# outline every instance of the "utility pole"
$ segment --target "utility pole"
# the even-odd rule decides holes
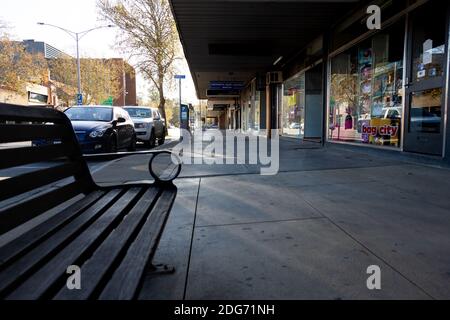
[[[81,65],[80,61],[79,44],[79,34],[77,33],[75,33],[76,46],[77,62],[77,73],[78,91],[79,96],[82,93],[81,88]]]
[[[56,28],[61,30],[65,32],[71,36],[76,42],[77,67],[77,82],[78,87],[77,102],[78,105],[82,105],[82,99],[81,76],[81,67],[79,47],[79,41],[86,35],[90,32],[96,30],[103,28],[110,28],[114,26],[112,25],[101,26],[93,28],[80,32],[75,32],[58,26],[41,22],[38,22],[38,25],[44,26],[48,26]]]

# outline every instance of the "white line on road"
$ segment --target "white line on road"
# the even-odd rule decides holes
[[[93,174],[101,170],[115,162],[119,160],[117,159],[113,160],[112,160],[103,164],[98,167],[93,167],[91,171],[91,174]]]

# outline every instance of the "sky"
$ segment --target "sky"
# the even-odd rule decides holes
[[[99,15],[95,0],[0,0],[0,19],[8,24],[9,28],[8,33],[17,40],[33,39],[37,41],[43,41],[54,47],[76,57],[76,45],[74,40],[67,34],[55,28],[37,25],[37,21],[59,26],[72,31],[79,32],[106,24],[99,19]],[[115,40],[119,31],[117,28],[107,28],[94,31],[86,35],[80,42],[80,53],[82,57],[91,58],[109,58],[118,57],[127,58],[115,47]],[[185,59],[176,66],[178,73],[185,74],[188,78],[182,82],[182,99],[184,103],[197,103],[194,84]],[[144,98],[148,97],[149,83],[139,74],[137,80],[138,95]],[[170,98],[178,98],[178,86],[166,95]]]

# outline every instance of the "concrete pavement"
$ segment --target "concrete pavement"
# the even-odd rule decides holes
[[[418,162],[416,158],[403,158],[390,153],[374,152],[361,148],[354,149],[334,146],[325,148],[292,140],[281,140],[280,173],[275,176],[260,176],[256,167],[247,165],[223,166],[185,166],[181,176],[176,182],[179,192],[156,256],[155,261],[177,266],[176,274],[167,276],[149,276],[142,290],[140,299],[446,299],[450,298],[450,201],[450,170],[443,168],[437,168]],[[96,177],[100,179],[120,167],[129,169],[124,180],[142,179],[147,166],[144,159],[135,158],[97,172]],[[381,267],[381,290],[370,291],[367,287],[367,268],[372,265]]]
[[[280,172],[274,176],[260,176],[258,166],[246,164],[236,165],[186,165],[177,181],[178,195],[155,257],[155,263],[166,263],[176,266],[176,274],[161,276],[148,275],[141,292],[140,299],[432,299],[450,299],[450,202],[450,169],[439,167],[440,162],[433,158],[401,155],[395,152],[381,152],[377,150],[332,145],[327,147],[283,138],[280,145]],[[122,160],[104,163],[92,163],[90,167],[97,183],[118,183],[150,179],[147,168],[148,156],[134,156]],[[367,268],[375,264],[381,268],[381,290],[368,290],[366,283],[368,277]],[[0,238],[0,246],[15,237],[11,234]],[[41,219],[51,216],[51,212]]]

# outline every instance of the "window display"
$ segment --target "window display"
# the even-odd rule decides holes
[[[256,90],[256,84],[254,80],[249,87],[247,91],[243,96],[243,117],[242,119],[243,123],[243,127],[242,127],[244,131],[249,131],[251,130],[256,132],[260,130],[260,92]]]
[[[367,144],[400,147],[401,123],[403,112],[403,68],[404,24],[400,23],[387,32],[380,33],[356,47],[333,58],[331,64],[330,108],[328,128],[329,140],[349,142],[357,142]]]
[[[305,75],[303,74],[286,81],[284,84],[282,108],[282,134],[288,136],[300,138],[304,136],[304,120],[305,98]]]

